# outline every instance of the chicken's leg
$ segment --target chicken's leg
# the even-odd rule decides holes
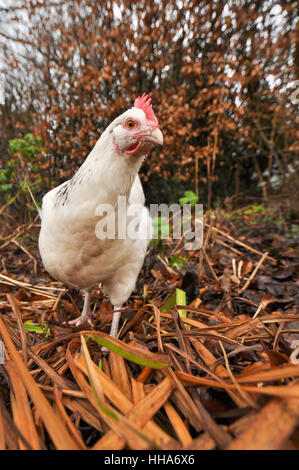
[[[115,337],[117,337],[119,323],[121,316],[121,312],[122,306],[116,306],[115,304],[114,309],[113,317],[112,321],[110,333],[110,336]]]
[[[68,322],[70,326],[80,326],[83,324],[87,323],[91,325],[92,327],[92,322],[91,318],[92,314],[90,307],[91,297],[91,291],[86,289],[85,293],[83,309],[81,314],[80,317]]]

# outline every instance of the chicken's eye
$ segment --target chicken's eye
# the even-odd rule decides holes
[[[132,129],[134,126],[135,128],[135,122],[132,120],[128,120],[126,124],[127,126],[127,128]]]

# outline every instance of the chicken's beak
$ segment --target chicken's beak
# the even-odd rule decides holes
[[[163,135],[160,129],[158,128],[155,129],[155,130],[151,132],[152,133],[146,136],[146,140],[152,143],[156,144],[163,145]]]

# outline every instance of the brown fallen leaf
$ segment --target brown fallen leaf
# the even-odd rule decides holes
[[[254,420],[247,429],[240,436],[233,440],[227,448],[229,450],[277,450],[283,448],[283,445],[299,422],[299,399],[286,401],[286,400],[273,399],[256,415]]]
[[[8,334],[4,322],[0,316],[0,333],[10,355],[12,361],[16,368],[16,369],[37,409],[53,441],[58,449],[65,449],[76,450],[78,447],[73,439],[72,439],[60,418],[54,411],[47,399],[45,398],[27,369],[11,340]]]

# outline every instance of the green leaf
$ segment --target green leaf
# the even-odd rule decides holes
[[[178,288],[176,288],[176,305],[179,305],[186,306],[186,292]],[[178,310],[181,317],[186,318],[187,316],[187,314],[185,310]]]
[[[171,266],[175,266],[179,269],[182,269],[186,261],[186,257],[181,257],[178,255],[175,254],[170,256],[169,262]]]
[[[43,333],[44,331],[43,327],[42,327],[39,325],[33,324],[32,321],[28,320],[29,321],[24,322],[24,328],[29,331],[35,331],[37,333]]]
[[[45,334],[46,338],[47,337],[49,336],[51,332],[46,323],[45,321],[42,326],[35,324],[33,324],[31,320],[27,320],[29,321],[24,322],[24,328],[29,331],[33,331],[40,334]]]
[[[180,198],[179,201],[180,205],[182,206],[185,204],[189,204],[193,207],[197,203],[199,199],[198,197],[193,191],[189,190],[184,192],[184,197]]]
[[[106,334],[101,332],[97,332],[94,334],[87,334],[86,336],[93,339],[96,343],[118,354],[128,360],[143,366],[145,366],[156,369],[160,369],[169,366],[168,356],[164,354],[154,353],[144,351],[140,351],[136,348]]]
[[[3,192],[7,192],[11,190],[13,186],[11,183],[6,183],[8,184],[2,184],[0,188],[0,191]]]
[[[249,215],[253,213],[254,211],[254,213],[265,212],[265,208],[261,205],[252,205],[251,208],[249,208],[243,212],[244,214]]]
[[[8,171],[7,169],[1,169],[0,172],[0,183],[2,183],[6,182],[9,176]]]
[[[176,303],[176,292],[172,292],[174,293],[169,297],[161,308],[160,310],[166,313],[169,313],[174,307]]]

